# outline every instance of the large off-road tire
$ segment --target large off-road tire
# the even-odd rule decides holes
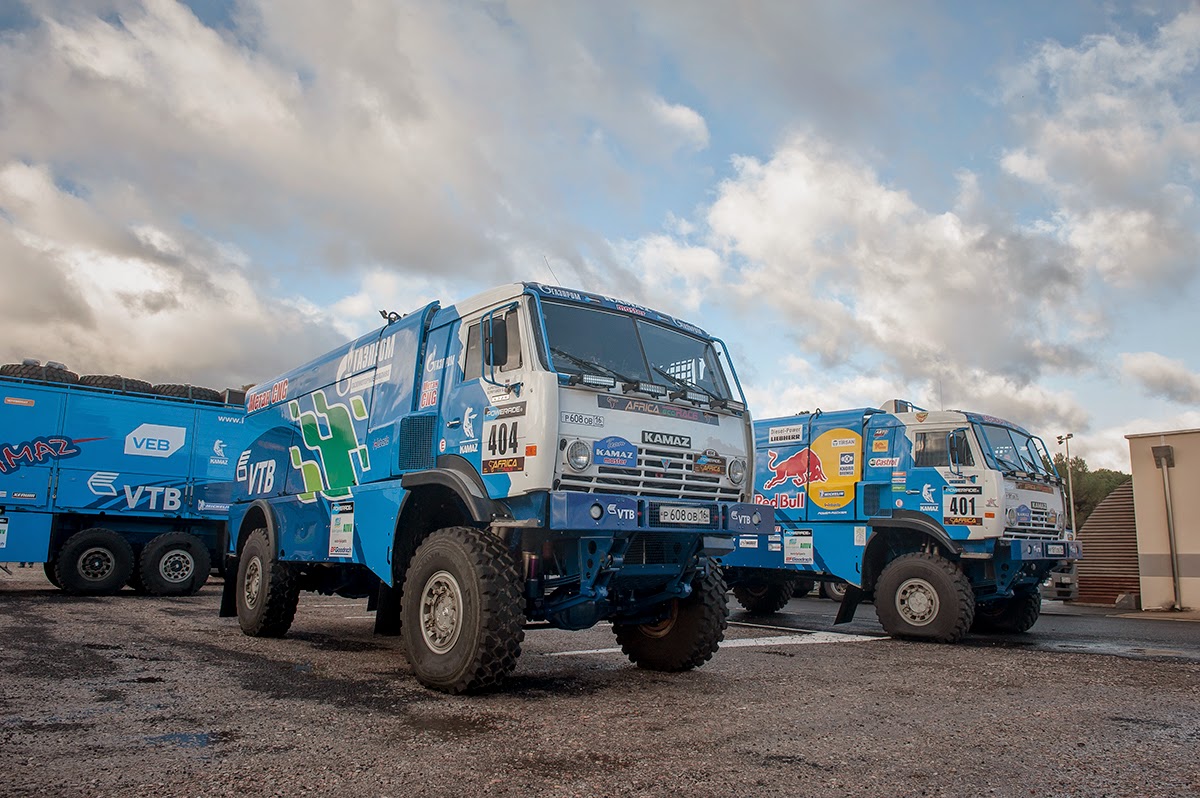
[[[702,665],[709,660],[718,649],[727,625],[726,587],[719,569],[711,568],[708,573],[693,581],[693,592],[685,599],[672,601],[670,615],[662,622],[638,625],[614,623],[613,627],[618,643],[625,654],[638,667],[650,670],[670,672],[686,671]]]
[[[265,528],[259,528],[252,531],[240,555],[237,577],[236,602],[239,624],[246,635],[258,637],[284,637],[294,619],[299,597],[298,573],[294,565],[277,561]]]
[[[79,381],[78,375],[64,368],[26,364],[5,364],[0,367],[0,376],[5,376],[23,379],[54,383],[75,384]]]
[[[116,593],[126,584],[134,565],[133,551],[127,540],[112,530],[96,527],[80,531],[67,540],[54,557],[57,583],[64,591],[73,594],[106,595]]]
[[[207,548],[199,538],[187,532],[175,531],[162,534],[153,539],[143,548],[138,564],[140,579],[147,592],[161,596],[195,595],[207,581],[211,570],[210,557]]]
[[[793,596],[794,588],[793,578],[787,577],[766,576],[761,580],[733,588],[734,596],[746,612],[753,615],[773,614],[786,606]]]
[[[826,581],[821,583],[820,594],[830,600],[840,603],[846,594],[847,586],[846,582],[838,580],[839,581]]]
[[[816,585],[815,580],[802,578],[794,581],[793,586],[793,597],[800,598],[808,596],[812,591]]]
[[[1042,598],[1040,592],[1019,594],[1007,599],[984,603],[977,606],[971,630],[977,632],[1024,633],[1034,626],[1040,616]]]
[[[975,612],[974,593],[968,580],[958,565],[935,553],[917,552],[903,555],[890,562],[882,572],[875,588],[876,613],[885,631],[893,637],[943,643],[954,643],[961,639],[971,626]]]
[[[401,638],[416,679],[429,688],[453,694],[478,691],[497,686],[516,666],[524,636],[524,621],[521,579],[516,559],[500,539],[488,532],[468,527],[447,527],[428,535],[416,550],[406,572],[401,603]]]
[[[153,392],[157,395],[213,402],[223,402],[222,394],[214,389],[184,384],[157,384],[152,386]]]
[[[85,386],[115,390],[127,393],[131,392],[136,393],[149,394],[153,393],[151,383],[143,380],[128,378],[118,375],[84,375],[79,377],[78,384]]]

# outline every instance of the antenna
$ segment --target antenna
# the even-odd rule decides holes
[[[561,284],[549,263],[548,259],[543,252],[543,257],[544,261],[554,280],[556,284]]]

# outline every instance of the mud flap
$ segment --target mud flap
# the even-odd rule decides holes
[[[219,617],[237,617],[237,607],[236,592],[237,588],[238,560],[234,558],[226,558],[227,571],[223,579],[223,586]]]
[[[847,585],[846,592],[840,605],[834,623],[834,625],[848,623],[853,620],[856,610],[864,595],[863,589],[852,585]]]
[[[375,635],[394,636],[401,634],[401,616],[400,612],[401,600],[401,591],[390,586],[380,580],[374,603],[376,616],[374,630]]]

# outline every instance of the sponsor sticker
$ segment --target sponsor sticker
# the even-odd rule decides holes
[[[788,531],[784,539],[784,564],[806,565],[813,564],[814,560],[813,551],[813,539],[811,530]]]
[[[347,558],[353,555],[354,505],[352,501],[335,502],[330,505],[331,515],[328,556],[332,558]]]
[[[877,439],[872,442],[872,451],[876,453],[886,453],[889,448],[889,442],[885,439]]]
[[[30,407],[35,405],[35,400],[19,397],[13,397],[5,397],[4,403],[10,405],[23,406]]]
[[[422,383],[419,405],[419,409],[423,409],[436,406],[438,398],[438,380],[427,380]]]
[[[782,551],[782,543],[769,542],[767,547],[769,552],[778,552]]]
[[[1015,487],[1020,490],[1026,490],[1047,493],[1053,493],[1053,489],[1051,486],[1039,483],[1021,482],[1017,482]]]
[[[856,460],[855,453],[851,452],[846,452],[839,455],[839,476],[846,477],[852,477],[855,473],[855,464]]]
[[[481,465],[481,472],[485,475],[500,473],[508,473],[512,472],[523,471],[525,458],[521,457],[505,457],[488,460],[484,460]]]
[[[818,495],[822,498],[845,498],[845,490],[820,490]]]
[[[978,525],[982,524],[982,518],[978,517],[960,516],[955,517],[947,517],[943,519],[943,524],[948,525]]]
[[[759,541],[757,535],[747,535],[739,537],[739,547],[744,548],[750,548],[757,549]]]
[[[889,430],[885,428],[874,430],[873,435],[876,438],[885,438],[889,435]]]
[[[866,546],[867,530],[867,526],[854,526],[854,546]]]
[[[17,499],[32,500],[36,498],[36,494],[31,492],[12,492],[12,498]]]
[[[7,544],[7,540],[9,523],[9,519],[3,516],[0,520],[0,548],[5,548]]]
[[[183,446],[186,438],[187,428],[143,423],[125,437],[124,453],[130,455],[160,458],[170,457]]]
[[[868,463],[870,467],[879,468],[893,468],[899,464],[899,457],[871,457]]]
[[[772,444],[793,442],[802,440],[804,438],[806,429],[805,425],[787,425],[789,426],[772,427],[768,429],[768,443]]]
[[[804,507],[806,493],[778,493],[773,496],[769,497],[757,492],[754,497],[754,502],[761,505],[768,506],[778,509],[800,509]]]
[[[716,426],[720,424],[720,416],[714,413],[657,402],[607,394],[597,395],[597,406],[602,409],[636,413],[703,423]]]
[[[717,455],[714,450],[707,450],[693,461],[693,472],[697,473],[713,475],[723,475],[726,473],[727,463],[726,459]]]
[[[856,446],[857,442],[855,438],[835,438],[831,440],[830,445],[835,448],[844,448]]]
[[[494,405],[488,406],[485,410],[485,418],[489,420],[500,420],[508,418],[523,416],[526,414],[527,403],[525,401],[504,405]]]
[[[637,464],[638,451],[636,446],[619,436],[609,436],[594,443],[593,461],[598,465],[626,468],[635,468]]]

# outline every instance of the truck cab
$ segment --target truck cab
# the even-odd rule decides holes
[[[240,568],[223,601],[223,614],[237,614],[246,633],[282,635],[291,624],[299,589],[373,597],[377,632],[401,634],[416,676],[429,687],[457,693],[492,686],[514,667],[526,621],[577,630],[611,619],[622,649],[640,666],[673,671],[699,666],[714,653],[725,628],[724,586],[708,558],[730,551],[734,535],[770,529],[771,515],[750,502],[751,420],[724,344],[688,322],[635,304],[581,291],[529,283],[498,287],[450,307],[432,303],[326,355],[249,391],[247,421],[261,433],[239,459],[241,479],[231,514],[230,556]]]
[[[849,586],[838,621],[849,620],[859,600],[873,599],[883,627],[895,636],[952,642],[970,630],[1026,631],[1040,613],[1039,584],[1055,565],[1081,556],[1073,531],[1068,529],[1062,483],[1041,440],[1016,424],[992,416],[962,411],[926,411],[896,399],[880,408],[862,408],[759,421],[755,424],[759,450],[755,479],[755,501],[776,508],[778,529],[768,540],[741,539],[736,552],[721,559],[738,598],[752,612],[778,610],[796,579],[836,580]]]

